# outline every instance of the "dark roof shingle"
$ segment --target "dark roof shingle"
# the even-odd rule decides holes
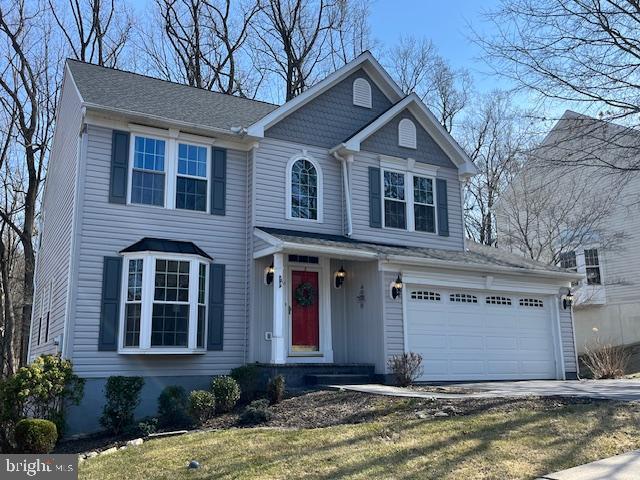
[[[277,105],[206,90],[125,71],[98,66],[70,59],[67,62],[75,83],[84,101],[89,104],[108,109],[112,109],[153,116],[203,127],[229,131],[233,127],[247,127],[275,109]]]
[[[140,252],[144,252],[148,251],[153,252],[178,253],[182,254],[197,255],[208,259],[212,259],[212,257],[202,250],[202,249],[192,242],[145,237],[120,251],[120,253]]]

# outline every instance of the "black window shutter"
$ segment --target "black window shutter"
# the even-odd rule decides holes
[[[380,168],[373,167],[369,167],[369,205],[370,227],[375,228],[382,228],[382,215],[381,211],[382,205]]]
[[[225,282],[225,265],[221,264],[210,264],[209,292],[207,350],[223,350],[224,317],[224,304]]]
[[[103,266],[103,273],[102,294],[100,324],[98,346],[98,350],[103,351],[117,351],[121,283],[122,263],[123,261],[121,257],[104,257]]]
[[[436,179],[437,210],[438,228],[438,234],[441,236],[449,236],[448,206],[447,183],[445,179]]]
[[[226,203],[226,174],[227,150],[213,147],[212,149],[211,184],[211,213],[215,215],[225,215]]]
[[[49,336],[50,318],[50,312],[47,312],[46,318],[45,335],[45,342],[46,344],[49,340]]]
[[[110,179],[109,202],[116,203],[125,204],[127,196],[128,174],[129,140],[129,132],[114,130],[112,136],[112,143]]]

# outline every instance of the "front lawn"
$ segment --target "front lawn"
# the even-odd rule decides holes
[[[293,478],[333,479],[337,478],[506,479],[530,478],[635,449],[640,447],[640,407],[636,404],[603,402],[583,403],[564,400],[539,400],[531,399],[509,400],[447,402],[446,408],[440,403],[427,400],[401,400],[324,391],[324,399],[338,407],[359,398],[367,399],[357,418],[349,416],[345,424],[318,428],[285,428],[281,426],[249,429],[233,429],[203,432],[148,442],[141,446],[87,460],[81,464],[80,479],[126,479]],[[187,470],[186,465],[192,459],[200,461],[201,469]],[[434,416],[433,412],[449,411],[450,417]]]

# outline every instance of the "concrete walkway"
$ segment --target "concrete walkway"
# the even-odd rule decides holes
[[[445,399],[464,398],[496,398],[530,396],[548,397],[553,396],[574,397],[626,401],[640,401],[640,379],[620,380],[601,380],[559,381],[551,380],[547,381],[487,382],[456,384],[450,384],[446,386],[458,389],[468,389],[473,393],[458,393],[428,392],[377,384],[357,385],[335,385],[330,387],[338,389],[342,388],[349,390],[390,396],[420,398],[441,398]]]
[[[640,451],[634,451],[629,453],[612,457],[559,472],[553,473],[540,478],[539,480],[598,480],[602,479],[615,480],[637,480],[640,476]]]

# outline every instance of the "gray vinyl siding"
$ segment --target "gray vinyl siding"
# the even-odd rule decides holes
[[[273,286],[267,286],[264,281],[264,269],[269,266],[272,260],[271,256],[255,260],[254,269],[252,294],[253,296],[253,303],[251,319],[251,352],[249,356],[249,361],[255,361],[269,363],[271,356],[271,342],[265,340],[265,332],[269,332],[273,331]]]
[[[84,202],[81,228],[73,350],[73,359],[76,372],[84,377],[101,377],[111,375],[210,375],[225,373],[243,363],[246,344],[247,222],[247,153],[229,150],[227,160],[227,195],[226,216],[220,216],[203,213],[136,205],[108,204],[109,172],[112,130],[89,125],[88,130],[88,147],[83,198]],[[111,256],[145,236],[192,241],[213,257],[214,262],[226,264],[224,343],[223,351],[211,351],[198,355],[121,355],[116,352],[101,352],[97,351],[100,307],[103,256]]]
[[[385,349],[384,354],[384,373],[389,373],[387,366],[387,361],[395,355],[399,355],[404,353],[404,332],[402,298],[393,299],[389,292],[390,284],[394,282],[398,274],[397,272],[384,272],[381,276],[381,293],[383,305],[384,321],[384,345]]]
[[[368,152],[361,152],[355,156],[351,174],[352,194],[353,238],[384,243],[454,250],[462,250],[464,246],[464,234],[461,198],[461,187],[458,177],[457,170],[448,168],[438,168],[437,178],[441,178],[447,180],[447,190],[449,214],[449,237],[440,236],[436,233],[416,232],[410,232],[396,229],[380,228],[371,228],[369,224],[369,197],[368,170],[369,166],[380,167],[379,156]]]
[[[329,155],[327,150],[323,148],[312,147],[274,139],[264,139],[254,153],[255,183],[255,202],[254,211],[255,225],[322,233],[343,234],[342,187],[340,164],[335,158]],[[287,174],[286,169],[288,161],[296,155],[301,155],[305,152],[319,164],[322,171],[323,187],[323,223],[300,219],[286,219],[286,182]]]
[[[44,210],[44,220],[41,243],[37,253],[37,258],[33,306],[34,310],[30,337],[32,358],[44,353],[54,353],[60,350],[61,346],[54,346],[54,338],[63,334],[67,301],[69,290],[69,271],[71,267],[71,256],[75,189],[78,148],[81,125],[81,100],[69,78],[65,76],[57,117],[57,124],[47,171],[45,192],[43,200]],[[46,314],[48,307],[50,287],[51,289],[51,304],[49,334],[49,341],[45,343]],[[37,337],[40,332],[42,340],[37,346]],[[39,332],[39,320],[42,316],[42,330]]]
[[[350,75],[344,80],[335,85],[270,128],[264,133],[267,137],[323,147],[329,149],[344,141],[356,132],[376,118],[393,105],[390,101],[361,68]],[[353,105],[353,81],[357,78],[365,78],[371,86],[372,94],[372,109]]]
[[[575,343],[574,338],[574,328],[571,313],[571,309],[564,309],[561,300],[557,300],[560,302],[559,309],[560,331],[563,355],[564,359],[565,371],[571,373],[577,372]]]
[[[424,129],[411,113],[406,110],[399,114],[364,141],[361,143],[361,150],[381,154],[403,158],[411,158],[419,162],[425,163],[442,167],[455,169],[456,167],[443,150]],[[416,128],[416,149],[408,148],[399,146],[398,137],[398,128],[399,122],[403,119],[408,119],[412,121]]]

